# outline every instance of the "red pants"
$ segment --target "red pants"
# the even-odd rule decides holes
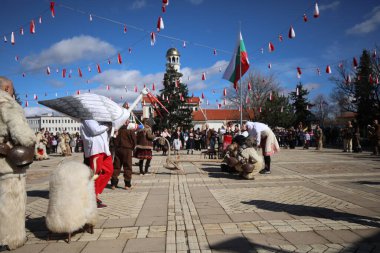
[[[108,156],[104,153],[99,153],[101,154],[97,154],[90,157],[90,165],[91,169],[97,168],[96,169],[95,173],[99,174],[99,176],[95,181],[95,191],[96,195],[101,194],[108,183],[113,173],[113,167],[112,156]]]

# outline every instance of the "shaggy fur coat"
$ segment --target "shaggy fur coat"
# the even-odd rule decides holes
[[[46,218],[46,223],[49,230],[55,233],[71,233],[80,229],[86,224],[95,225],[97,217],[97,209],[94,185],[94,180],[90,168],[83,164],[78,162],[71,161],[62,164],[53,172],[50,178],[49,193],[49,203]]]
[[[23,245],[26,239],[25,226],[26,191],[25,190],[25,173],[11,174],[14,170],[19,170],[9,163],[8,163],[4,157],[0,157],[0,245],[7,245],[9,249],[15,249]],[[5,137],[10,137],[11,141],[13,145],[34,146],[35,140],[35,135],[27,122],[22,107],[7,93],[0,90],[0,142],[4,142]]]

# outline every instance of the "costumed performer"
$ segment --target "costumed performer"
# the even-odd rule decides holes
[[[262,153],[264,157],[265,168],[261,171],[261,173],[266,174],[270,174],[271,172],[270,168],[271,158],[272,155],[280,150],[278,142],[273,132],[269,127],[269,126],[263,123],[257,122],[253,122],[249,121],[245,123],[250,137],[256,139],[256,143],[257,147],[261,146],[262,150]]]
[[[26,169],[33,162],[35,139],[35,134],[29,126],[24,115],[24,111],[14,98],[14,90],[12,81],[5,77],[0,77],[0,252],[3,248],[12,250],[22,246],[26,242],[25,221],[26,197],[25,185]]]

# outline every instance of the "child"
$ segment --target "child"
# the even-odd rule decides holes
[[[306,132],[305,135],[305,140],[304,149],[309,149],[311,137],[309,132]]]
[[[179,150],[181,150],[182,144],[180,139],[178,135],[178,138],[174,139],[173,144],[174,150],[174,154],[177,155],[179,154]]]

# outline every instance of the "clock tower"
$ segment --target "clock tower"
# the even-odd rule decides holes
[[[166,66],[166,70],[175,70],[176,72],[180,72],[180,55],[177,49],[175,48],[171,48],[167,51],[166,56],[166,61],[167,59]]]

